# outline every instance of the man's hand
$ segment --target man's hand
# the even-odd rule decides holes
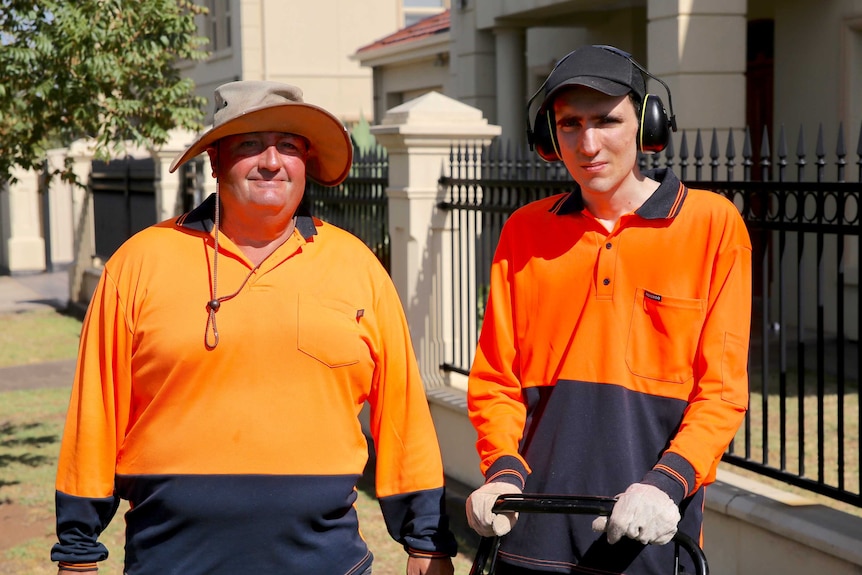
[[[409,556],[407,562],[407,566],[406,571],[407,575],[454,575],[454,568],[451,558],[447,557],[437,558],[419,557]]]
[[[505,482],[492,482],[483,485],[472,493],[467,499],[466,508],[468,525],[480,535],[485,537],[500,536],[507,534],[513,527],[518,517],[517,512],[507,512],[498,514],[492,513],[492,508],[499,495],[506,494],[521,494],[522,490],[516,486]]]
[[[625,492],[619,495],[610,517],[599,517],[591,524],[594,531],[607,533],[608,542],[613,544],[619,541],[623,535],[645,544],[654,544],[663,545],[669,542],[677,532],[677,526],[681,517],[677,506],[666,493],[651,485],[635,483],[627,488]]]

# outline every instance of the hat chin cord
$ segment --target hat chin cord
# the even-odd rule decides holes
[[[207,302],[208,316],[205,332],[204,342],[207,350],[214,350],[219,342],[219,334],[216,319],[216,313],[223,302],[233,298],[240,293],[251,277],[258,270],[260,264],[253,267],[249,272],[237,290],[229,295],[218,297],[217,292],[218,262],[220,219],[220,185],[217,178],[216,183],[216,196],[214,214],[214,250],[211,280],[211,299]]]

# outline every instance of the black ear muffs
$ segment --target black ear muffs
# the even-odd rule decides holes
[[[638,145],[638,151],[649,154],[661,152],[668,144],[673,127],[660,97],[652,94],[647,94],[643,103],[639,120]]]
[[[652,94],[647,94],[641,110],[637,140],[638,144],[638,151],[648,154],[658,153],[665,149],[670,139],[672,124],[660,97]],[[549,109],[537,113],[532,129],[528,131],[528,142],[541,158],[548,162],[560,161],[559,145],[556,139],[555,122],[553,110]]]
[[[538,113],[532,130],[528,132],[528,138],[530,145],[542,159],[548,162],[560,161],[559,148],[556,139],[555,121],[552,109],[547,111]]]

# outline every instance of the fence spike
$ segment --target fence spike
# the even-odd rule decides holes
[[[846,150],[844,138],[843,122],[839,122],[838,131],[838,140],[836,150],[836,154],[837,158],[836,163],[838,174],[837,180],[840,182],[844,182],[844,172],[846,164]]]
[[[680,152],[679,156],[680,158],[680,176],[681,180],[685,180],[687,176],[686,174],[687,172],[689,152],[688,148],[687,135],[684,130],[681,137]]]
[[[717,181],[718,169],[720,156],[719,149],[719,145],[717,133],[717,128],[712,128],[712,136],[710,148],[710,153],[711,181]]]
[[[761,181],[770,181],[771,155],[769,133],[767,125],[764,124],[761,139],[760,155],[761,177]]]
[[[749,126],[746,125],[744,130],[743,139],[742,163],[743,169],[743,181],[751,181],[751,169],[753,162],[752,144]]]
[[[751,159],[752,155],[752,144],[749,125],[746,125],[744,131],[743,138],[743,148],[742,153],[743,159]]]
[[[718,150],[719,144],[717,134],[717,129],[713,127],[712,132],[712,137],[710,147],[710,157],[713,162],[716,162],[720,156]]]
[[[500,149],[502,145],[500,139],[494,139],[491,143],[486,152],[487,156],[487,164],[489,172],[489,177],[500,178],[501,174],[499,160]]]
[[[696,132],[696,138],[694,154],[695,158],[702,158],[703,154],[702,133],[699,127]]]
[[[459,177],[459,173],[458,154],[459,143],[455,142],[450,148],[450,174],[453,179]]]
[[[762,158],[770,158],[771,156],[770,144],[768,128],[765,124],[762,132],[760,154]]]
[[[825,151],[823,133],[823,125],[821,121],[818,130],[818,135],[816,143],[816,149],[815,153],[817,158],[815,163],[817,167],[816,178],[816,182],[821,182],[823,178],[823,171],[826,163],[825,158]]]
[[[527,174],[531,167],[532,162],[528,159],[516,149],[514,157],[515,162],[514,163],[516,174]]]
[[[798,158],[805,158],[806,154],[805,145],[804,128],[804,124],[800,126],[797,144],[796,154]]]
[[[701,181],[704,152],[703,151],[702,137],[701,130],[702,129],[698,128],[696,133],[695,154],[695,166],[696,170],[695,179]]]
[[[665,150],[665,166],[672,169],[674,163],[674,148],[673,137],[669,137],[668,144]]]
[[[856,152],[857,156],[858,174],[858,181],[862,182],[862,124],[860,124],[860,129]]]
[[[735,143],[732,129],[731,131],[729,129],[726,147],[726,158],[735,160]]]
[[[785,129],[784,125],[781,123],[779,131],[777,158],[778,172],[777,181],[784,182],[787,163],[788,152]]]
[[[728,131],[728,135],[726,149],[726,156],[727,178],[728,181],[732,181],[735,162],[735,146],[733,134],[733,130],[732,129]]]
[[[797,163],[797,181],[803,181],[804,169],[807,162],[806,157],[804,131],[804,125],[800,125],[799,135],[798,137],[796,154],[797,158],[796,165]]]

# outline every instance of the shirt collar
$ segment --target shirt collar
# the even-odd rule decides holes
[[[214,226],[214,217],[216,194],[211,194],[200,204],[192,210],[179,217],[176,222],[177,226],[207,233],[211,233]],[[296,212],[296,228],[306,240],[317,234],[316,226],[311,215],[306,206],[301,203]]]
[[[647,200],[635,211],[636,215],[649,220],[674,218],[680,211],[687,194],[687,188],[680,181],[673,171],[667,168],[644,170],[643,175],[659,182],[659,186]],[[564,215],[581,212],[585,208],[579,184],[575,183],[575,189],[553,205],[551,211],[559,215]]]

